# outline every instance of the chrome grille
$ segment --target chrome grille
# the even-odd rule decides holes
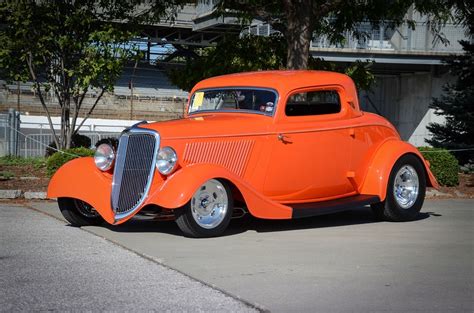
[[[130,131],[122,135],[119,142],[112,186],[112,206],[116,216],[116,220],[125,217],[139,207],[146,197],[153,177],[155,164],[155,159],[159,144],[159,138],[158,134],[152,131],[140,129],[131,129]]]

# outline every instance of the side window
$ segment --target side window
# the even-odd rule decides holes
[[[297,93],[290,96],[287,101],[285,109],[285,114],[288,116],[299,116],[318,115],[339,113],[341,110],[341,104],[339,94],[334,90],[320,90],[318,91],[312,91]]]

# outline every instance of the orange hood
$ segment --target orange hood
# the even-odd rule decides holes
[[[214,137],[241,136],[261,134],[265,134],[269,132],[273,121],[273,117],[258,114],[234,113],[214,113],[194,115],[190,117],[181,119],[139,125],[139,127],[154,130],[159,133],[162,140],[199,138]]]

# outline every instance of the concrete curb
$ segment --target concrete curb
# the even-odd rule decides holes
[[[45,192],[25,192],[23,195],[25,199],[37,199],[42,200],[47,199],[47,193]]]
[[[15,199],[20,197],[22,192],[20,191],[22,190],[0,190],[0,199]]]
[[[0,190],[0,199],[16,199],[23,198],[31,200],[35,199],[38,200],[44,200],[48,199],[47,197],[47,193],[42,191],[40,192],[34,192],[28,191],[23,193],[22,190]]]

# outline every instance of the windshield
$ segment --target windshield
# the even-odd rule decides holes
[[[203,111],[215,111],[219,112],[238,111],[264,114],[269,115],[273,115],[277,98],[277,93],[271,90],[244,88],[225,88],[220,89],[212,89],[197,91],[192,96],[188,112],[191,113],[195,113]]]

